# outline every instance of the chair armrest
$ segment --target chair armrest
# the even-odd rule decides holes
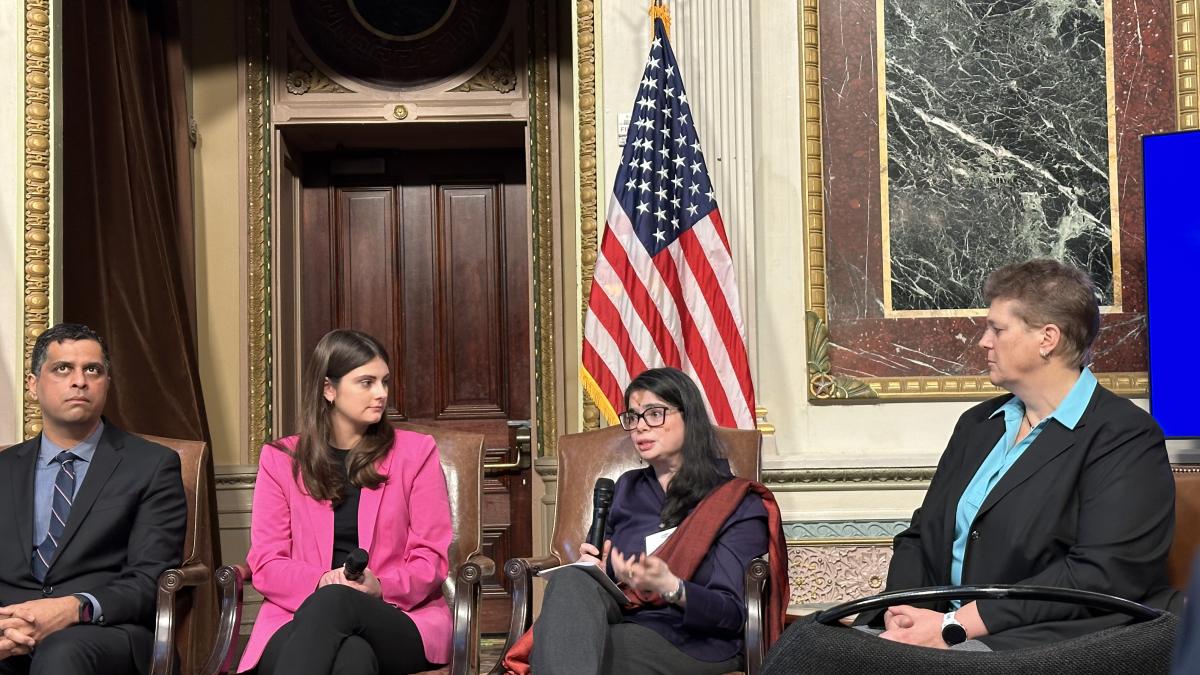
[[[763,604],[767,597],[770,569],[766,559],[756,558],[750,562],[745,575],[745,598],[747,614],[744,630],[745,668],[746,675],[757,675],[760,671],[766,652],[770,646],[765,643],[765,625],[766,615]]]
[[[215,574],[218,595],[219,617],[213,649],[198,675],[214,675],[231,672],[235,667],[233,660],[235,655],[243,603],[243,586],[252,579],[250,569],[244,564],[220,566]]]
[[[453,652],[450,667],[450,675],[475,675],[479,670],[479,610],[481,599],[481,581],[495,574],[496,564],[490,557],[476,553],[460,564],[456,572],[456,580],[452,611],[454,624],[453,643]]]
[[[555,555],[549,555],[540,557],[522,557],[509,559],[504,565],[504,573],[511,583],[512,601],[512,615],[505,644],[500,653],[501,657],[508,652],[524,632],[530,628],[533,619],[532,614],[533,599],[532,590],[532,576],[538,572],[563,564]],[[501,675],[503,674],[502,657],[490,671],[489,675]]]
[[[1114,613],[1121,613],[1132,617],[1135,623],[1154,619],[1161,615],[1163,611],[1112,595],[1079,589],[1026,585],[993,584],[989,585],[943,586],[892,591],[844,603],[818,613],[814,621],[830,625],[849,615],[897,605],[946,600],[1011,599],[1048,601],[1082,605]]]
[[[152,656],[152,675],[169,675],[173,671],[176,657],[175,648],[175,628],[177,608],[177,593],[184,588],[192,588],[208,582],[211,577],[210,569],[203,562],[192,562],[180,567],[165,570],[158,578],[156,598],[156,615],[154,641]]]

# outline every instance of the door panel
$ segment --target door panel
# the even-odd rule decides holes
[[[483,552],[501,564],[510,557],[531,554],[530,462],[518,462],[514,421],[531,419],[529,250],[524,154],[517,150],[388,152],[382,162],[344,162],[355,155],[318,154],[306,157],[301,252],[303,296],[301,300],[302,342],[309,351],[324,333],[335,327],[352,327],[372,333],[390,349],[394,379],[388,416],[422,424],[484,433],[487,464],[518,464],[486,475],[483,487]],[[500,632],[507,629],[509,596],[502,573],[484,583],[483,631]],[[338,172],[339,167],[377,166],[382,170],[372,175]]]

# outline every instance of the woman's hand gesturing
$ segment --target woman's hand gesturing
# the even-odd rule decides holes
[[[612,550],[613,569],[618,579],[638,591],[651,592],[662,594],[674,591],[679,587],[680,580],[671,571],[665,561],[655,555],[636,554],[626,557],[616,550]]]

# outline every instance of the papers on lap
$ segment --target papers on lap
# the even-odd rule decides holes
[[[544,570],[538,573],[539,577],[549,578],[561,571],[572,567],[581,569],[597,581],[616,601],[621,606],[628,604],[629,600],[624,593],[607,575],[597,564],[589,561],[578,561],[572,563]]]

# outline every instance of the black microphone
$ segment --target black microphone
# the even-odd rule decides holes
[[[369,557],[367,552],[363,548],[358,548],[348,554],[343,567],[345,579],[352,581],[358,581],[363,577],[363,572],[367,565]]]
[[[608,478],[601,477],[596,481],[593,500],[594,507],[592,524],[587,534],[585,541],[593,545],[602,553],[606,527],[606,522],[613,499],[614,487],[614,481]]]

